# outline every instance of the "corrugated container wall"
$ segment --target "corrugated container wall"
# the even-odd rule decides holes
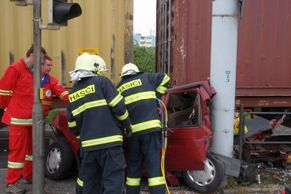
[[[172,81],[174,85],[178,85],[192,82],[204,80],[209,77],[210,65],[211,14],[211,4],[212,0],[180,0],[178,1],[158,0],[157,10],[157,69],[165,72],[164,66],[169,66],[165,69],[171,70],[166,72],[171,75]],[[165,49],[169,56],[165,57]],[[168,49],[169,44],[170,44],[170,48]],[[169,57],[167,62],[167,57]]]
[[[236,95],[250,104],[261,106],[291,106],[291,35],[291,0],[244,0],[242,8],[242,16],[239,20],[237,67],[237,76]],[[158,14],[157,23],[162,24],[157,27],[157,70],[167,72],[171,75],[174,85],[204,80],[209,77],[210,64],[210,60],[212,0],[184,0],[174,1],[158,0],[157,10]],[[262,97],[270,97],[264,100]],[[250,97],[258,97],[257,99],[253,98]]]
[[[291,75],[290,77],[291,68],[291,0],[285,0],[275,1],[273,0],[244,0],[244,7],[243,18],[239,20],[238,58],[237,59],[238,68],[237,81],[238,95],[254,95],[259,92],[262,95],[291,95]]]
[[[68,72],[73,69],[75,60],[78,55],[78,48],[97,48],[99,51],[99,55],[105,59],[109,72],[105,75],[110,78],[116,83],[119,79],[119,73],[123,64],[132,60],[133,13],[133,0],[74,0],[74,3],[79,3],[82,8],[82,15],[78,17],[68,21],[68,27],[62,27],[59,31],[49,30],[42,30],[42,46],[47,49],[48,53],[54,59],[54,67],[51,73],[58,78],[59,82],[63,82],[69,87],[69,76]],[[0,22],[1,26],[0,37],[0,74],[2,76],[11,59],[12,54],[9,57],[9,52],[13,53],[15,61],[24,56],[26,51],[33,42],[33,6],[20,7],[7,0],[0,2]],[[43,23],[46,24],[47,20],[47,1],[42,0],[42,15]],[[65,69],[62,73],[62,67],[61,52],[63,51],[65,58],[65,63],[62,64]]]

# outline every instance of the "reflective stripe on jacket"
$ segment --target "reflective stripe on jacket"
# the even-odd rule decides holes
[[[70,129],[76,136],[80,136],[81,146],[81,150],[92,150],[101,149],[107,147],[112,147],[118,145],[122,145],[123,139],[123,127],[128,127],[130,123],[127,110],[122,96],[118,93],[116,89],[108,78],[100,76],[93,76],[95,77],[84,78],[77,82],[73,87],[69,95],[69,104],[67,108],[68,122]]]
[[[161,124],[159,116],[157,110],[157,98],[160,98],[166,91],[168,87],[170,80],[169,76],[167,74],[159,73],[144,73],[142,72],[135,75],[123,77],[119,84],[117,85],[117,89],[121,95],[125,97],[125,103],[127,107],[132,124],[133,135],[143,134],[151,132],[160,130]]]
[[[23,59],[22,59],[14,63],[9,66],[0,81],[0,107],[5,108],[5,112],[2,118],[2,122],[6,124],[23,125],[27,126],[32,125],[32,112],[34,88],[33,78],[33,74],[28,68]],[[52,103],[52,94],[56,95],[63,100],[66,101],[68,100],[68,93],[63,87],[59,85],[56,79],[52,76],[46,75],[46,79],[42,83],[42,85],[45,89],[45,96],[42,100],[42,102],[45,114],[47,114]]]
[[[22,59],[10,65],[9,66],[0,81],[0,106],[4,107],[6,108],[4,114],[2,118],[2,122],[8,125],[13,123],[9,122],[15,122],[12,124],[23,125],[31,125],[33,98],[34,91],[33,88],[33,73],[29,71],[23,59]]]

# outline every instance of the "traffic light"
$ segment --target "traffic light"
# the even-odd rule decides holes
[[[33,4],[33,0],[9,0],[15,3],[15,5],[20,6],[32,5]]]
[[[59,25],[66,26],[67,24],[67,20],[80,16],[82,14],[82,10],[79,4],[77,3],[68,3],[67,0],[48,0],[48,15],[49,13],[48,20],[48,25]]]

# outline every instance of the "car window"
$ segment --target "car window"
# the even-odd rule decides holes
[[[169,98],[167,107],[169,116],[168,127],[179,127],[196,126],[201,125],[202,119],[201,97],[200,97],[199,93],[192,91],[191,92],[175,93],[169,94]]]

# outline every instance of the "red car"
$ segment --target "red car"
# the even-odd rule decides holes
[[[212,154],[209,150],[212,138],[212,134],[210,116],[211,99],[215,93],[207,81],[182,86],[169,89],[163,99],[163,101],[166,107],[169,119],[167,132],[168,144],[165,159],[165,166],[167,182],[171,185],[177,185],[181,177],[189,187],[198,192],[213,192],[218,188],[224,176],[225,171],[224,164],[218,157]],[[71,173],[73,168],[77,162],[78,142],[75,137],[69,131],[67,123],[66,113],[64,110],[57,113],[53,120],[52,125],[56,132],[56,137],[50,145],[46,153],[46,169],[45,167],[46,176],[53,179],[59,179],[64,178]]]

